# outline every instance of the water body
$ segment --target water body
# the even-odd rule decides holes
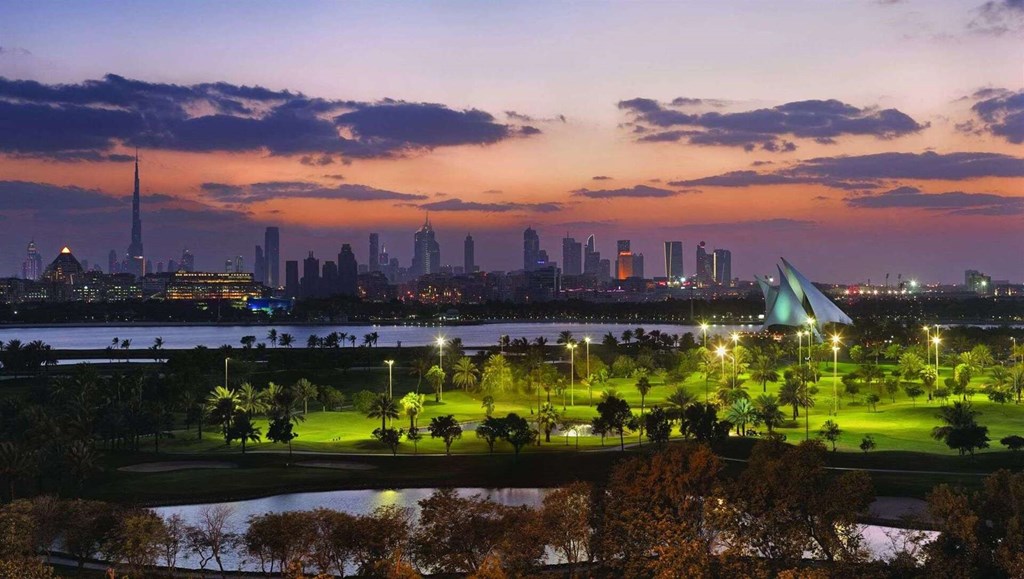
[[[178,513],[188,524],[196,524],[203,509],[215,505],[223,505],[232,508],[231,523],[235,532],[244,532],[246,522],[250,516],[268,513],[327,508],[358,515],[368,514],[378,507],[393,505],[409,509],[414,521],[420,513],[419,501],[429,497],[435,489],[431,488],[393,490],[351,490],[285,494],[250,500],[221,503],[157,507],[152,510],[164,518]],[[501,489],[460,488],[456,491],[461,496],[481,495],[506,506],[527,506],[538,509],[549,489],[538,488]],[[893,553],[889,535],[900,532],[897,528],[878,525],[860,525],[868,551],[876,558],[883,559],[891,557]],[[231,552],[225,559],[225,569],[258,570],[256,564],[244,561],[243,557]],[[199,568],[198,558],[184,553],[179,559],[179,565],[183,568]],[[549,550],[548,563],[563,563]]]
[[[538,337],[544,337],[553,345],[561,331],[569,330],[578,339],[588,336],[599,342],[608,331],[619,338],[624,331],[642,327],[646,331],[659,330],[663,333],[682,335],[690,331],[699,340],[701,336],[700,327],[673,324],[495,323],[488,324],[444,326],[440,325],[291,325],[269,326],[178,325],[154,326],[145,325],[33,326],[0,329],[0,341],[20,340],[24,343],[40,340],[59,350],[98,350],[108,347],[114,338],[131,340],[131,349],[138,350],[151,346],[157,337],[163,338],[164,349],[187,349],[202,345],[213,349],[226,344],[238,347],[243,336],[254,335],[258,342],[266,342],[267,331],[275,328],[279,334],[288,333],[294,337],[296,346],[304,346],[309,335],[325,336],[333,331],[357,336],[357,345],[362,343],[364,335],[375,332],[379,335],[377,346],[421,346],[434,344],[439,335],[449,339],[460,337],[464,346],[494,346],[501,335],[508,335],[513,339],[525,337],[531,341]],[[750,332],[760,330],[760,324],[743,325],[714,325],[709,328],[708,336],[726,335],[735,331]]]

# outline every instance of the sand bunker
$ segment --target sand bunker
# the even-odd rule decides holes
[[[238,465],[229,462],[213,461],[169,461],[167,462],[158,462],[144,463],[122,467],[117,470],[126,472],[149,473],[169,472],[173,471],[199,469],[227,469],[234,468]]]

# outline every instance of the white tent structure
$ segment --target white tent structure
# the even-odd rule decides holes
[[[779,286],[773,286],[761,276],[756,278],[765,298],[766,306],[763,329],[767,329],[772,326],[802,327],[808,324],[809,319],[814,319],[814,331],[818,336],[824,326],[831,323],[847,325],[853,325],[852,319],[843,312],[804,276],[783,258],[782,263],[778,268],[779,276]]]

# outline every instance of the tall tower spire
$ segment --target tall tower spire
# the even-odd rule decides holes
[[[135,164],[134,186],[132,206],[132,218],[131,241],[128,250],[128,259],[130,271],[137,276],[142,277],[145,273],[145,261],[142,238],[141,210],[140,205],[140,184],[139,171],[138,152],[136,149]]]

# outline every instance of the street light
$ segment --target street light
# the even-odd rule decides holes
[[[935,361],[936,377],[936,381],[938,380],[939,368],[939,348],[941,341],[940,337],[937,335],[932,338],[932,341],[935,347]]]
[[[837,361],[840,342],[840,335],[833,335],[831,338],[834,357],[833,368],[834,407],[834,414],[838,416],[838,408],[839,404],[838,400],[837,373]]]
[[[707,345],[707,332],[710,326],[705,322],[700,324],[700,328],[703,334],[703,339],[702,344],[706,349]]]
[[[592,377],[590,367],[590,359],[589,348],[591,341],[590,336],[585,336],[584,341],[586,349],[586,363],[588,386],[588,390],[590,394],[590,403],[592,406]]]
[[[571,358],[570,381],[570,405],[574,406],[574,352],[577,344],[571,342],[567,344],[567,348],[570,350]],[[564,403],[564,397],[563,399],[563,405]]]
[[[928,325],[926,325],[922,328],[926,335],[925,341],[926,351],[926,365],[930,365],[931,359],[931,355],[929,346],[931,334],[930,336],[930,329]]]
[[[808,366],[810,366],[811,350],[811,346],[813,342],[813,330],[811,329],[815,327],[815,319],[812,317],[808,317],[805,322],[808,326],[807,334],[808,336],[808,354],[807,358],[808,362]]]
[[[1018,363],[1017,362],[1016,352],[1017,348],[1016,339],[1015,337],[1011,336],[1012,345],[1011,352],[1011,359],[1014,364]]]
[[[231,358],[229,357],[225,357],[224,366],[224,386],[225,388],[229,388],[228,383],[228,363]]]
[[[388,384],[389,386],[388,391],[389,397],[393,398],[392,381],[392,371],[394,360],[384,360],[385,364],[389,367],[389,380]]]
[[[738,374],[737,363],[737,357],[735,353],[740,339],[740,335],[734,331],[731,335],[734,345],[734,352],[732,356],[733,362],[733,381],[735,382],[737,378]]]
[[[798,341],[798,367],[802,362],[802,341],[803,333],[802,329],[797,331]]]
[[[724,362],[726,354],[726,348],[720,345],[716,350],[716,354],[720,357],[722,367],[721,371],[724,378],[725,372],[725,362]]]
[[[439,401],[443,396],[443,348],[445,344],[445,340],[443,336],[438,336],[436,340],[439,350],[439,369],[442,373],[442,377],[439,383],[438,392],[439,396],[438,397]]]

